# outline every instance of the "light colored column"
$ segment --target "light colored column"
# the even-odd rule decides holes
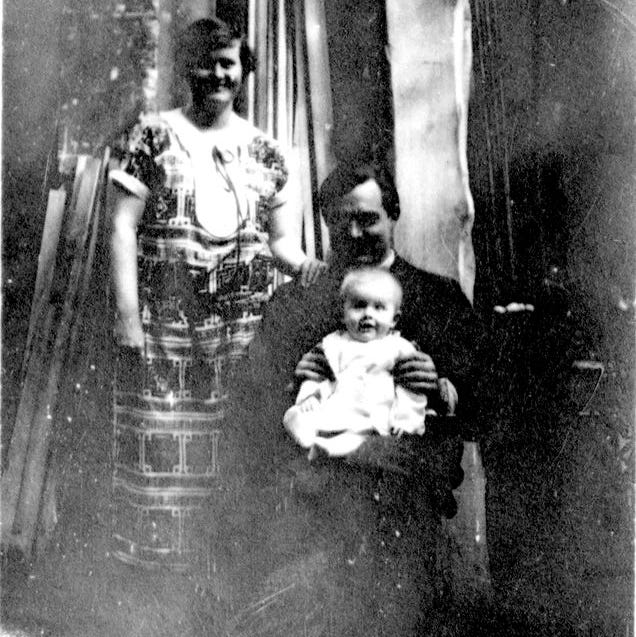
[[[466,159],[466,131],[468,92],[471,58],[470,17],[468,0],[458,0],[454,4],[441,0],[387,0],[386,7],[395,119],[396,180],[401,202],[402,213],[395,232],[396,250],[408,261],[417,267],[457,279],[468,297],[472,299],[474,276],[474,260],[470,235],[474,213],[469,189]]]

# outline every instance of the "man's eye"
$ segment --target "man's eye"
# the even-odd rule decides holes
[[[372,226],[378,221],[377,215],[371,214],[362,214],[357,217],[357,221],[360,226],[367,228]]]

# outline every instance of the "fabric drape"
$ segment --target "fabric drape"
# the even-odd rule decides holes
[[[248,120],[277,139],[283,147],[289,149],[290,167],[298,172],[296,182],[300,187],[295,196],[303,218],[303,247],[309,256],[323,256],[328,246],[327,232],[319,214],[316,195],[319,185],[333,167],[331,148],[331,134],[333,117],[325,14],[322,0],[268,0],[264,2],[250,0],[248,8],[248,39],[257,56],[258,69],[248,86]]]
[[[395,241],[397,251],[414,266],[458,280],[465,294],[472,300],[475,267],[471,238],[474,210],[468,183],[466,148],[468,91],[471,65],[470,8],[467,0],[459,0],[455,3],[432,0],[419,1],[387,0],[386,7],[395,125],[396,180],[401,202],[401,217],[396,226]]]

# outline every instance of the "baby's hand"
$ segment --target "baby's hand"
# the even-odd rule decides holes
[[[315,396],[313,395],[308,397],[298,405],[300,411],[304,413],[313,411],[317,410],[320,405],[320,400]]]

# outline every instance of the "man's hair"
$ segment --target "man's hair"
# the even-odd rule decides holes
[[[209,52],[233,46],[237,40],[241,42],[239,54],[242,67],[243,80],[251,72],[255,70],[256,60],[254,54],[248,45],[245,36],[239,27],[225,22],[216,18],[203,18],[192,23],[177,37],[176,48],[175,66],[178,74],[185,75],[198,66],[205,66],[208,59]]]
[[[350,295],[352,290],[356,288],[360,283],[369,281],[376,285],[387,284],[393,295],[393,301],[397,310],[399,310],[402,300],[402,286],[393,274],[389,270],[378,267],[363,267],[349,271],[345,276],[340,287],[340,298],[344,300]]]
[[[333,212],[334,204],[358,186],[370,180],[376,181],[382,194],[382,205],[391,219],[398,220],[400,213],[399,199],[393,178],[387,169],[369,164],[351,165],[340,164],[329,174],[320,187],[319,199],[325,221],[329,221],[330,212]]]

